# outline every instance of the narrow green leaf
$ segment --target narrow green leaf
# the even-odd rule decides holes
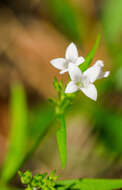
[[[96,40],[96,42],[92,49],[85,59],[85,62],[82,64],[80,66],[81,71],[84,72],[86,70],[87,70],[91,63],[93,59],[97,49],[99,45],[100,39],[101,38],[99,34]]]
[[[1,179],[6,183],[14,176],[19,168],[21,162],[22,162],[25,151],[26,145],[27,127],[27,110],[26,99],[23,87],[19,84],[14,84],[12,88],[11,95],[11,127],[9,144],[9,148],[4,165],[2,172]]]
[[[64,115],[60,115],[59,118],[61,126],[60,127],[57,132],[56,137],[57,135],[57,142],[60,156],[62,167],[63,168],[65,168],[67,160],[67,149],[66,134],[66,127]]]
[[[9,151],[6,157],[5,163],[1,173],[1,180],[6,183],[11,180],[18,171],[18,170],[22,165],[32,154],[36,149],[47,133],[51,125],[54,120],[55,116],[54,108],[48,104],[44,105],[44,106],[40,105],[31,111],[29,123],[28,121],[28,117],[26,101],[26,96],[25,98],[24,90],[21,85],[20,85],[15,84],[12,88],[11,101],[11,108],[12,124],[12,128],[10,136],[10,142]],[[27,127],[29,127],[29,129],[27,132]]]
[[[84,190],[114,190],[122,187],[122,180],[114,179],[81,179],[79,180],[73,180],[59,181],[57,182],[57,186],[61,187],[60,186],[66,187],[65,186],[69,185],[72,187],[68,189],[73,190],[73,189]]]
[[[32,155],[44,138],[48,132],[55,118],[55,114],[54,109],[53,107],[46,104],[47,105],[40,105],[32,110],[31,111],[29,123],[29,129],[27,139],[27,148],[19,167],[20,168],[25,161],[29,159],[28,158],[32,156]]]
[[[13,175],[9,178],[11,179],[18,171],[18,170],[27,159],[31,156],[43,139],[48,132],[49,129],[51,125],[54,120],[55,116],[55,113],[53,107],[46,104],[47,105],[43,105],[45,106],[40,105],[34,109],[32,111],[30,115],[31,119],[30,118],[30,123],[28,123],[29,128],[28,133],[26,139],[26,150],[25,150],[20,158],[21,158],[21,161],[17,163],[17,167],[14,168]],[[2,172],[2,178],[4,178],[3,174]],[[6,181],[4,179],[2,180]],[[4,167],[3,170],[4,172]],[[9,172],[8,170],[7,172]]]
[[[82,179],[76,184],[75,188],[78,189],[76,188],[87,190],[91,189],[89,190],[102,190],[100,189],[105,190],[112,190],[117,189],[122,187],[122,180],[116,180],[100,179],[83,179],[82,181]]]

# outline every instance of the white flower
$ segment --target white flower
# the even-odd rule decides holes
[[[67,47],[65,55],[65,58],[58,58],[51,60],[51,61],[50,63],[56,68],[60,70],[61,70],[60,73],[61,74],[62,74],[68,71],[69,63],[72,63],[76,65],[77,66],[78,66],[84,62],[84,58],[82,57],[78,57],[78,51],[76,45],[73,43],[72,43]]]
[[[65,90],[65,93],[72,93],[78,91],[76,90],[81,90],[84,94],[93,100],[96,101],[97,97],[97,91],[95,85],[93,84],[97,79],[109,77],[108,76],[110,72],[109,71],[105,72],[102,72],[102,68],[104,65],[102,61],[100,60],[98,60],[93,66],[89,68],[83,73],[81,71],[78,67],[71,63],[69,65],[69,74],[71,78],[71,80],[68,84]]]

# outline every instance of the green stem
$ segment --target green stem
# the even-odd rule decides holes
[[[66,165],[67,159],[67,139],[66,141],[67,137],[66,128],[65,118],[63,114],[62,113],[59,117],[59,119],[61,126],[58,130],[56,135],[57,139],[58,149],[59,149],[60,157],[63,170],[64,169]]]

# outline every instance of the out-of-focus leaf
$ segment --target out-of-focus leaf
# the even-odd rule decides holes
[[[60,30],[66,34],[69,39],[78,43],[82,42],[81,41],[81,33],[82,33],[84,28],[83,25],[82,18],[78,16],[77,12],[69,0],[46,0],[45,2],[47,5],[49,9],[50,15],[52,20]]]
[[[110,150],[115,153],[115,152],[119,154],[122,153],[122,118],[120,114],[116,113],[106,109],[97,106],[95,110],[94,109],[93,117],[95,118],[96,122],[96,129],[99,133],[99,136],[103,143],[105,143],[106,147]],[[112,140],[113,139],[115,140]]]
[[[0,190],[24,190],[21,188],[17,188],[9,186],[8,186],[1,184],[0,185]]]
[[[114,180],[110,179],[82,179],[78,180],[72,180],[64,181],[60,181],[56,184],[60,187],[56,189],[60,190],[62,186],[63,187],[64,187],[65,190],[65,187],[69,185],[69,188],[67,189],[71,190],[75,189],[82,190],[114,190],[122,187],[122,180],[112,179]]]
[[[26,99],[23,87],[19,84],[14,84],[12,88],[11,95],[11,128],[9,144],[9,148],[4,165],[1,176],[2,181],[3,181],[6,183],[15,175],[23,159],[24,153],[25,153],[27,134],[27,121],[28,117],[27,110]]]
[[[84,72],[87,68],[88,70],[88,68],[92,61],[95,55],[97,49],[99,45],[100,39],[100,35],[98,35],[96,42],[92,49],[86,57],[85,60],[85,62],[79,66],[82,72]]]
[[[51,125],[55,118],[55,116],[54,107],[50,106],[51,105],[46,105],[42,106],[40,105],[39,107],[34,109],[33,111],[32,109],[31,118],[30,127],[28,141],[28,148],[27,155],[25,157],[26,160],[28,157],[29,156],[33,153],[36,148],[43,139],[48,131]]]
[[[107,0],[106,2],[105,0],[105,5],[103,10],[103,14],[102,18],[104,30],[106,36],[106,40],[110,42],[116,42],[116,40],[119,40],[121,36],[119,35],[122,34],[122,0],[116,0],[118,1],[112,0]]]
[[[6,183],[10,180],[11,180],[13,176],[17,173],[18,169],[22,166],[23,162],[29,158],[43,139],[49,129],[51,124],[54,120],[55,116],[54,108],[52,106],[48,105],[42,106],[41,104],[38,108],[32,109],[30,116],[30,124],[28,121],[29,117],[27,111],[26,99],[23,87],[19,84],[17,84],[12,87],[11,102],[11,109],[12,125],[10,137],[10,144],[8,154],[7,154],[3,169],[2,170],[1,176],[1,180]]]
[[[122,74],[122,67],[121,67],[117,69],[115,73],[114,80],[115,78],[115,85],[117,90],[122,90],[122,76],[121,78]]]
[[[62,168],[64,168],[66,164],[67,158],[67,150],[66,135],[66,128],[65,119],[63,115],[61,115],[59,116],[60,124],[61,125],[57,132],[56,137],[57,135],[57,140],[59,152],[61,160]]]
[[[108,46],[109,52],[112,58],[111,60],[112,60],[114,68],[114,71],[120,67],[122,66],[122,37],[121,39],[122,33],[122,1],[120,0],[115,1],[113,0],[107,0],[109,1],[105,1],[103,8],[102,15],[102,20],[104,35]]]
[[[28,124],[29,129],[28,132],[26,139],[26,149],[23,153],[23,156],[21,158],[21,162],[18,163],[18,167],[15,168],[15,174],[22,165],[33,153],[41,142],[48,132],[49,129],[51,125],[55,118],[55,114],[54,109],[52,106],[48,105],[43,105],[45,106],[39,105],[38,108],[32,109],[30,116],[30,122]]]

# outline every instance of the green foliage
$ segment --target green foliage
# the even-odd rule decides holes
[[[57,116],[57,117],[65,113],[68,109],[71,104],[71,103],[75,96],[75,94],[66,94],[65,91],[65,86],[63,86],[63,82],[62,81],[58,82],[58,81],[55,77],[54,80],[53,85],[56,90],[58,94],[58,96],[57,100],[51,99],[49,99],[53,104],[55,108],[55,112]]]
[[[24,161],[28,159],[32,154],[43,139],[48,131],[50,127],[50,124],[54,121],[55,115],[54,108],[48,104],[43,106],[41,104],[38,109],[36,108],[31,111],[31,113],[27,113],[27,110],[26,99],[23,87],[19,84],[15,84],[12,88],[11,101],[11,105],[12,125],[10,139],[10,144],[9,151],[6,158],[1,174],[1,180],[5,182],[5,183],[11,180],[18,170],[22,165]],[[29,116],[31,117],[29,121]]]
[[[51,99],[50,98],[51,104],[52,102],[55,107],[55,110],[56,116],[58,120],[60,123],[60,128],[58,129],[56,134],[58,147],[61,160],[61,164],[63,169],[66,165],[67,159],[67,145],[66,136],[67,138],[66,131],[66,127],[64,115],[65,113],[69,108],[73,99],[76,96],[73,94],[65,94],[64,89],[65,91],[65,86],[64,88],[63,83],[62,81],[58,82],[58,81],[55,77],[54,80],[53,84],[55,88],[58,93],[58,98],[57,100]]]
[[[105,1],[105,4],[103,12],[102,20],[105,34],[106,38],[106,39],[108,42],[112,42],[116,43],[117,41],[120,42],[120,40],[122,32],[122,1],[120,0],[114,1],[116,0],[107,0],[109,1]]]
[[[58,146],[61,160],[62,166],[62,168],[66,168],[65,167],[67,160],[67,142],[66,140],[67,136],[66,127],[64,115],[60,115],[59,117],[60,123],[60,127],[57,132],[57,134],[56,132]]]
[[[29,171],[24,172],[26,173],[22,173],[20,170],[18,173],[21,178],[21,182],[24,184],[28,184],[31,183],[32,179],[32,173]]]
[[[11,131],[9,143],[9,149],[4,165],[1,176],[1,178],[4,182],[8,182],[15,174],[19,168],[19,167],[22,162],[26,147],[27,141],[27,127],[28,115],[27,110],[26,99],[23,87],[19,84],[14,84],[12,88],[11,99],[11,119],[12,117],[11,124]]]
[[[27,185],[27,186],[26,190],[32,190],[35,188],[39,189],[40,190],[76,190],[74,189],[81,190],[101,190],[101,186],[102,188],[102,190],[114,190],[122,187],[122,180],[112,179],[77,179],[69,180],[57,181],[58,177],[59,176],[55,176],[55,171],[54,171],[49,175],[46,173],[41,174],[39,173],[35,174],[32,178],[32,176],[31,172],[28,171],[24,173],[20,172],[19,173],[19,174],[21,178],[21,182],[25,185]],[[29,176],[29,181],[28,179]],[[28,184],[27,182],[28,180]]]
[[[114,67],[114,71],[118,69],[122,66],[122,44],[121,46],[122,42],[121,38],[122,34],[122,1],[120,0],[115,1],[113,0],[107,0],[109,1],[105,1],[103,8],[102,21],[104,34],[107,44],[109,52],[110,53],[112,62]]]
[[[21,188],[17,188],[10,186],[8,186],[4,184],[0,184],[0,189],[3,190],[24,190]]]
[[[59,190],[63,189],[62,190],[66,189],[64,190],[75,190],[73,189],[82,190],[102,190],[100,189],[105,190],[114,190],[122,187],[122,180],[118,180],[106,179],[79,179],[81,180],[77,180],[59,181],[57,183],[57,189]]]
[[[121,78],[122,74],[122,67],[121,67],[117,69],[115,74],[114,77],[114,85],[118,91],[121,91],[122,89],[122,76]]]
[[[102,141],[107,149],[108,150],[115,153],[122,154],[122,119],[121,114],[113,112],[109,110],[104,108],[104,107],[97,106],[95,110],[93,112],[93,117],[95,117],[96,125],[96,129],[99,134],[99,140],[102,139]],[[114,141],[110,140],[113,139],[114,139]],[[102,119],[103,118],[105,119]]]
[[[69,0],[46,0],[45,2],[48,7],[50,12],[51,18],[54,24],[56,24],[59,29],[66,34],[69,39],[74,41],[78,43],[82,42],[81,41],[81,32],[82,30],[82,33],[84,28],[82,19],[83,20],[77,13],[79,11],[75,11],[75,9]]]
[[[37,188],[39,190],[55,190],[55,187],[58,176],[55,176],[56,171],[54,170],[49,176],[47,173],[43,173],[43,174],[38,173],[33,176],[32,175],[30,171],[26,171],[25,173],[19,172],[19,174],[21,178],[21,182],[25,185],[27,185],[27,186],[26,190],[34,190],[32,189]]]
[[[30,118],[29,129],[30,129],[28,133],[28,149],[25,156],[25,159],[28,159],[32,154],[41,142],[47,133],[48,133],[49,129],[55,118],[55,112],[54,107],[48,104],[44,104],[46,105],[40,105],[31,111]]]
[[[92,49],[86,57],[85,60],[85,62],[79,66],[82,72],[85,72],[83,71],[87,70],[91,63],[95,55],[97,49],[99,45],[100,39],[101,38],[99,34],[97,38],[97,39],[95,43],[95,44]]]

